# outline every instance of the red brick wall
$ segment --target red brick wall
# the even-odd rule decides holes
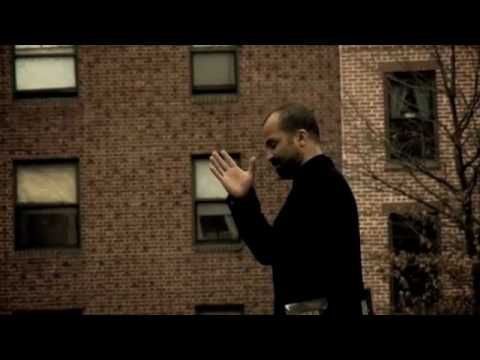
[[[341,156],[338,47],[332,46],[242,46],[240,50],[240,96],[202,101],[191,97],[190,46],[86,46],[78,46],[79,96],[65,99],[14,99],[12,93],[12,46],[2,45],[0,52],[0,312],[81,307],[88,314],[192,314],[196,304],[244,303],[247,314],[271,314],[272,295],[270,269],[257,264],[246,247],[237,252],[200,250],[193,246],[192,176],[191,155],[208,153],[217,148],[241,153],[243,166],[253,154],[259,157],[257,187],[267,217],[273,220],[287,193],[289,184],[278,181],[263,157],[261,126],[266,113],[287,101],[300,101],[314,108],[321,119],[325,150],[341,166]],[[14,252],[14,195],[13,160],[76,157],[80,160],[80,196],[81,250]]]

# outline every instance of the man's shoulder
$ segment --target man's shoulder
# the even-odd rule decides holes
[[[312,166],[307,173],[306,171],[301,178],[299,178],[294,187],[298,188],[300,191],[313,199],[317,197],[326,198],[334,198],[338,200],[343,199],[350,199],[353,195],[350,185],[342,173],[334,166],[324,167],[326,166]]]
[[[305,169],[301,175],[298,179],[298,182],[314,186],[325,185],[333,183],[342,183],[346,182],[344,177],[342,173],[338,169],[330,158],[326,157],[320,157],[313,163],[311,163],[309,167]]]

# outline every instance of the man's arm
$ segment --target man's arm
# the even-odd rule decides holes
[[[247,195],[243,198],[237,199],[232,196],[227,197],[227,202],[230,208],[241,237],[246,243],[257,260],[264,265],[272,265],[272,259],[273,227],[267,221],[261,210],[260,204],[254,188],[251,188]]]
[[[261,207],[253,187],[255,170],[255,158],[251,158],[248,169],[246,171],[240,168],[226,151],[218,152],[214,151],[210,159],[210,169],[215,176],[221,183],[229,194],[227,202],[232,212],[233,217],[241,235],[258,261],[265,265],[270,265],[272,261],[271,241],[273,230],[266,220],[261,211]]]

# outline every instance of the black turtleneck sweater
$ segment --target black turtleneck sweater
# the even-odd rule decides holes
[[[320,155],[311,159],[301,166],[293,181],[293,187],[273,226],[269,224],[262,213],[259,201],[253,188],[244,198],[238,199],[229,196],[227,201],[240,234],[257,260],[262,264],[272,266],[273,281],[275,298],[274,313],[278,315],[284,314],[284,305],[291,303],[326,297],[329,304],[327,314],[340,316],[361,314],[361,299],[363,287],[361,264],[360,239],[357,207],[352,191],[344,178],[327,156]]]

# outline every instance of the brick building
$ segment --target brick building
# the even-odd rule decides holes
[[[384,274],[379,269],[390,269],[385,255],[401,252],[423,254],[433,251],[450,257],[467,277],[455,283],[440,270],[440,276],[444,276],[443,291],[450,296],[459,296],[472,290],[471,259],[466,255],[469,251],[462,234],[448,216],[435,213],[434,220],[425,231],[433,244],[431,249],[422,249],[421,239],[407,229],[407,214],[418,208],[418,203],[385,187],[372,187],[372,183],[379,184],[364,169],[384,179],[398,188],[434,204],[446,199],[447,205],[459,206],[457,197],[446,197],[447,192],[439,183],[417,171],[412,177],[399,163],[410,156],[416,161],[421,160],[432,174],[460,188],[456,174],[454,148],[445,129],[452,132],[452,116],[441,70],[431,45],[354,45],[340,46],[340,50],[343,156],[344,173],[349,180],[358,201],[363,245],[364,269],[366,284],[373,289],[373,300],[377,313],[386,314],[401,311],[401,295],[402,285],[392,277],[391,270]],[[473,96],[476,71],[473,67],[479,54],[457,46],[455,76],[457,84],[459,117],[466,113],[462,104]],[[406,123],[422,124],[421,137],[398,137]],[[375,143],[374,136],[404,146],[409,155],[393,153],[385,143]],[[462,140],[469,152],[468,159],[479,150],[478,138],[465,136]],[[440,49],[442,63],[447,69],[451,64],[451,54],[446,46]],[[419,241],[416,248],[405,246],[406,237],[411,242]],[[478,213],[478,185],[477,196],[474,200],[474,212]],[[469,129],[474,129],[474,122],[478,121],[478,115],[473,119]],[[410,281],[410,292],[415,288]],[[413,111],[408,107],[415,103]]]
[[[377,130],[385,132],[388,113],[384,74],[394,72],[424,72],[431,81],[439,81],[430,53],[423,46],[305,46],[301,45],[183,46],[85,45],[57,47],[0,46],[0,313],[49,310],[81,311],[85,314],[175,314],[220,313],[271,314],[272,305],[271,272],[255,262],[247,248],[241,243],[223,202],[225,195],[207,172],[205,158],[214,149],[223,148],[237,156],[244,167],[251,156],[259,157],[256,185],[266,216],[272,221],[288,192],[290,183],[279,181],[264,159],[261,130],[263,118],[270,110],[288,101],[299,101],[315,109],[320,122],[324,151],[333,158],[350,182],[359,204],[365,281],[372,290],[375,309],[380,314],[391,313],[395,303],[393,281],[376,270],[387,264],[380,255],[392,252],[392,213],[412,202],[390,192],[375,192],[358,173],[360,158],[366,151],[360,114],[368,118]],[[409,188],[415,187],[400,171],[390,168],[384,149],[368,153],[378,171]],[[440,131],[434,145],[435,159],[451,174],[453,167],[451,150]],[[445,97],[439,95],[431,101],[440,121],[445,121],[449,114]],[[448,249],[449,230],[441,230],[441,249]],[[463,63],[462,77],[469,70]],[[50,184],[42,189],[38,183]]]
[[[214,149],[223,148],[238,155],[244,167],[252,155],[264,160],[261,133],[262,120],[268,111],[288,101],[299,101],[313,108],[322,121],[324,149],[341,166],[339,53],[337,46],[140,46],[130,45],[26,46],[0,45],[0,313],[31,311],[80,311],[86,314],[184,314],[226,312],[253,314],[271,314],[272,292],[270,271],[255,262],[248,249],[240,243],[222,201],[224,196],[206,172],[202,158]],[[265,160],[258,163],[257,189],[268,218],[273,218],[288,193],[289,183],[278,181]]]

